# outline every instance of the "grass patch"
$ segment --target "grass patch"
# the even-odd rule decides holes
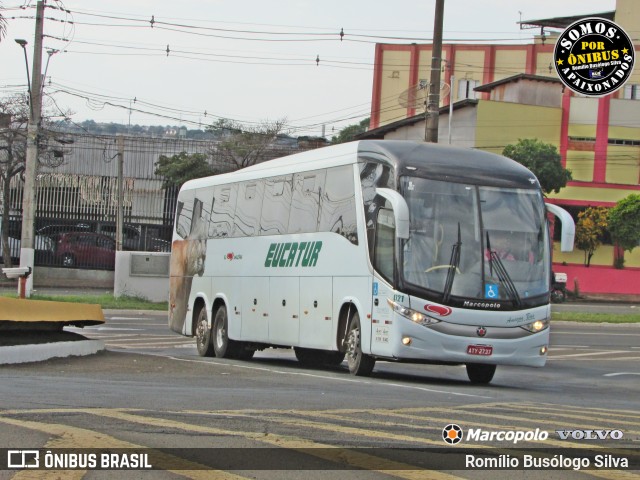
[[[633,323],[640,323],[640,313],[622,314],[596,313],[576,312],[552,312],[552,321],[571,321],[589,323],[616,323],[620,324]]]
[[[137,297],[123,296],[116,298],[111,294],[91,295],[43,295],[34,294],[30,298],[34,300],[38,300],[64,302],[77,303],[98,304],[104,309],[122,309],[143,310],[168,311],[168,302],[151,302],[145,299]],[[17,294],[6,294],[5,296],[17,298]]]

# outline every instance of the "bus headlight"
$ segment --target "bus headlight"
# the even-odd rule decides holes
[[[440,322],[440,320],[431,317],[427,315],[409,308],[401,305],[395,302],[390,299],[386,299],[388,303],[393,310],[393,311],[406,318],[418,324],[425,326]]]
[[[537,333],[549,327],[549,321],[550,320],[546,319],[544,320],[537,320],[528,324],[524,325],[521,325],[520,327],[532,333]]]

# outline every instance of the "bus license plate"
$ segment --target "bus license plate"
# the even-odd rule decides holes
[[[473,355],[486,356],[491,356],[493,352],[493,347],[486,345],[468,345],[467,350],[467,354]]]

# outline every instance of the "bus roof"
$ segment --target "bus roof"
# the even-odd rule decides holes
[[[539,184],[534,174],[517,162],[502,156],[480,150],[428,143],[396,140],[362,140],[312,150],[260,163],[234,172],[192,180],[184,184],[182,189],[195,189],[213,185],[277,176],[316,169],[356,163],[359,157],[371,157],[385,160],[395,167],[396,175],[420,176],[454,182],[516,188],[539,188]]]

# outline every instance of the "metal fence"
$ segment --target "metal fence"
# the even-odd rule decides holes
[[[183,152],[204,154],[217,172],[233,171],[238,167],[216,152],[217,141],[176,138],[124,137],[123,174],[123,193],[119,200],[117,193],[117,172],[118,136],[65,134],[64,153],[59,162],[49,162],[39,167],[36,182],[35,265],[114,269],[109,255],[115,256],[115,246],[110,243],[115,237],[115,224],[118,206],[121,200],[124,214],[123,248],[129,250],[154,251],[169,251],[177,194],[177,188],[163,188],[163,179],[155,174],[155,164],[161,155],[172,156]],[[19,262],[22,204],[24,181],[19,175],[11,180],[10,195],[9,248],[14,262]],[[278,146],[267,151],[261,161],[301,151],[297,146]],[[0,261],[2,261],[2,247],[0,243]],[[3,197],[0,185],[0,205]]]

